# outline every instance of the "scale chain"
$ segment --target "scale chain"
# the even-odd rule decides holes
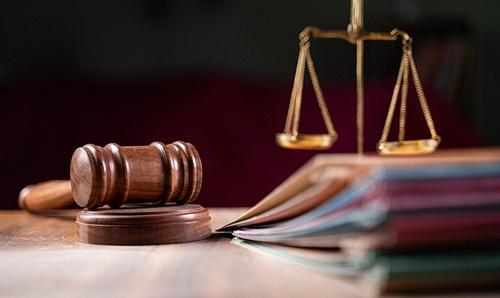
[[[379,143],[387,142],[389,132],[396,106],[398,97],[401,91],[400,119],[399,122],[399,131],[398,138],[399,142],[403,142],[405,139],[405,128],[407,112],[407,100],[410,69],[415,87],[425,119],[431,134],[432,138],[439,141],[440,137],[437,135],[432,117],[428,106],[412,54],[411,43],[411,38],[403,41],[403,54],[400,67],[393,92],[389,109],[382,135]]]
[[[403,56],[396,81],[395,88],[394,88],[391,100],[389,109],[383,131],[382,136],[379,142],[380,143],[388,142],[387,141],[388,135],[390,130],[390,126],[392,122],[393,117],[397,102],[398,95],[401,88],[402,79],[404,71],[404,63],[405,55],[403,55]]]
[[[304,80],[305,66],[307,65],[313,87],[321,112],[324,121],[329,135],[334,137],[336,134],[324,97],[314,65],[309,48],[310,47],[309,36],[305,36],[300,42],[300,49],[292,91],[291,98],[284,130],[285,133],[291,133],[293,138],[297,138],[299,124]]]
[[[320,108],[323,119],[327,128],[328,133],[332,136],[337,135],[333,125],[324,97],[323,93],[321,89],[318,77],[316,73],[312,58],[308,47],[306,50],[306,55],[308,70],[310,74],[311,81],[317,98],[318,104]]]
[[[409,62],[413,76],[413,78],[417,94],[423,111],[424,115],[426,121],[432,136],[432,138],[439,139],[439,137],[435,129],[434,123],[430,112],[420,80],[416,67],[413,57],[411,48],[408,51]]]
[[[401,142],[405,140],[405,129],[407,110],[408,86],[409,88],[409,70],[408,55],[408,51],[405,49],[402,62],[404,66],[403,69],[403,81],[401,93],[400,119],[398,140]]]

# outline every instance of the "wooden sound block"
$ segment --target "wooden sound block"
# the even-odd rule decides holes
[[[150,245],[179,243],[196,241],[209,238],[212,233],[210,216],[207,209],[197,204],[187,204],[183,205],[168,205],[159,207],[143,206],[123,206],[117,209],[108,208],[93,210],[85,209],[77,214],[75,235],[78,242],[92,244],[117,245]]]

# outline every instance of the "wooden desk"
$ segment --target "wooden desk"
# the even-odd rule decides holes
[[[363,294],[336,281],[289,266],[230,243],[232,238],[227,234],[217,234],[206,240],[192,243],[152,246],[110,246],[81,244],[74,240],[74,222],[77,210],[61,210],[48,216],[40,216],[17,210],[2,210],[0,214],[0,296],[71,297],[277,297],[336,297],[357,297]],[[213,228],[218,228],[241,214],[245,210],[241,208],[215,208],[209,210],[213,223]]]
[[[75,241],[73,232],[75,216],[78,210],[61,210],[48,216],[40,216],[17,210],[0,211],[0,296],[7,297],[227,297],[366,297],[362,290],[342,281],[315,274],[261,255],[231,243],[231,236],[227,234],[216,234],[204,241],[181,244],[150,246],[111,246],[82,244]],[[214,208],[209,210],[213,220],[213,228],[219,228],[245,211],[241,208]]]

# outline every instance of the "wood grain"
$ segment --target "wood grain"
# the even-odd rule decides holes
[[[63,208],[68,206],[74,202],[71,189],[71,185],[69,180],[52,180],[24,187],[19,194],[18,201],[20,208],[35,213],[43,212],[47,210]]]
[[[219,234],[201,241],[178,244],[139,246],[115,246],[82,244],[76,241],[74,235],[74,221],[78,210],[58,210],[49,216],[40,216],[17,210],[0,211],[0,291],[2,296],[11,297],[187,297],[363,297],[362,293],[348,283],[330,279],[291,267],[232,244],[230,234]],[[213,227],[219,227],[235,218],[246,209],[240,208],[213,208],[208,210],[213,220]]]
[[[137,246],[116,246],[83,244],[76,241],[74,235],[75,216],[81,210],[57,210],[41,216],[18,210],[0,210],[0,293],[2,297],[174,297],[285,297],[289,298],[318,297],[370,297],[359,287],[348,280],[328,278],[290,265],[232,244],[230,234],[218,233],[205,240],[180,244]],[[245,208],[209,208],[214,228],[219,228],[244,212]],[[422,294],[417,297],[498,297],[498,292],[480,293],[438,293]]]
[[[143,206],[137,206],[114,209],[83,210],[77,214],[75,226],[75,234],[77,241],[90,244],[125,245],[142,245],[165,244],[191,242],[209,238],[212,233],[210,216],[207,209],[199,205],[193,204],[173,205],[157,207]]]
[[[120,146],[114,143],[109,144],[104,147],[89,144],[76,149],[72,157],[70,168],[70,181],[54,180],[27,186],[21,190],[18,199],[19,207],[34,213],[43,212],[47,210],[66,207],[75,202],[81,207],[93,209],[106,205],[113,207],[119,207],[125,203],[138,203],[149,202],[159,206],[172,202],[182,204],[193,202],[198,196],[201,190],[203,175],[201,159],[197,150],[192,144],[179,141],[166,145],[160,142],[154,142],[148,146]]]
[[[202,165],[200,156],[193,145],[180,141],[165,145],[160,142],[155,142],[148,146],[122,146],[112,143],[102,147],[90,144],[76,149],[72,157],[70,169],[71,184],[74,200],[79,206],[94,209],[106,205],[117,208],[125,203],[142,203],[147,202],[162,205],[171,202],[182,204],[194,201],[200,192],[202,183]]]

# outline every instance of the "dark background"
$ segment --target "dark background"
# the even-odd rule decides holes
[[[171,142],[178,140],[190,142],[198,149],[203,160],[205,180],[198,202],[206,206],[252,206],[317,152],[280,149],[274,142],[274,134],[283,129],[298,52],[297,33],[310,24],[325,29],[345,29],[349,21],[350,1],[226,1],[222,0],[176,1],[146,0],[84,1],[46,0],[42,1],[0,1],[0,190],[0,208],[17,208],[17,193],[26,185],[52,179],[69,179],[69,159],[76,148],[88,143],[99,145],[115,142],[121,145],[146,145],[154,141]],[[415,56],[438,132],[443,137],[442,148],[500,144],[500,86],[498,79],[500,60],[496,52],[500,44],[500,27],[497,16],[500,6],[499,1],[365,0],[365,26],[367,30],[388,31],[397,27],[413,35]],[[355,152],[355,46],[341,40],[313,40],[311,50],[339,138],[330,152]],[[381,133],[398,67],[401,47],[400,42],[365,42],[366,120],[365,151],[373,151]],[[307,132],[325,132],[311,89],[306,87],[301,128]],[[416,97],[409,98],[408,138],[427,138],[428,134]]]

